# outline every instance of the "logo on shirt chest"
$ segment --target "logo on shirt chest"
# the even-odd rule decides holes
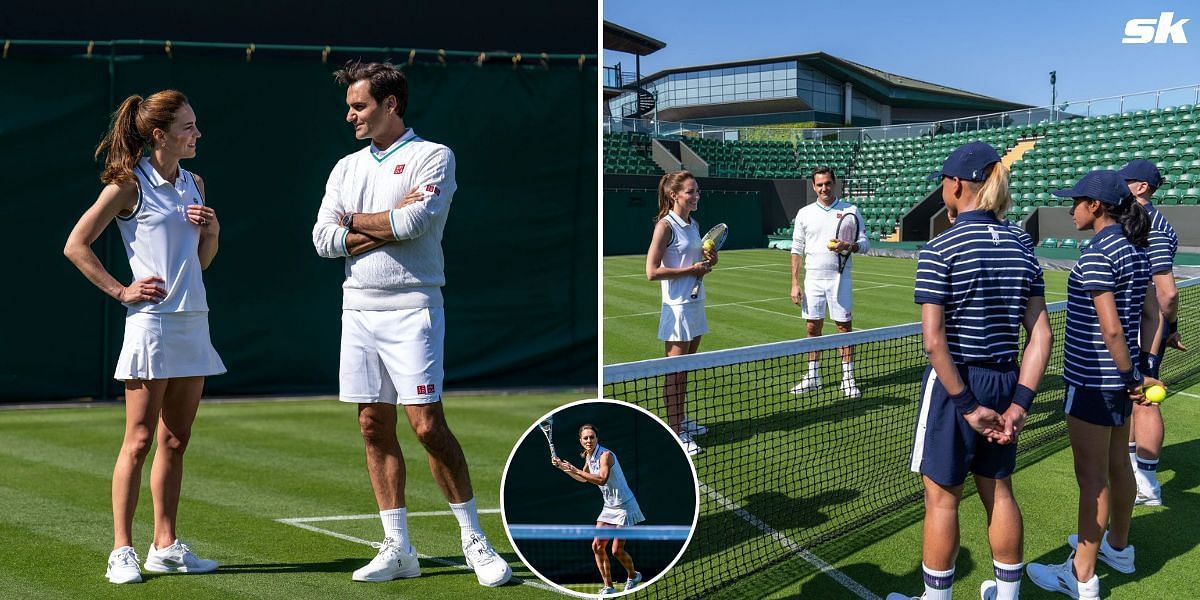
[[[405,168],[405,164],[398,164],[394,169],[393,174],[398,175],[402,174],[404,172]]]

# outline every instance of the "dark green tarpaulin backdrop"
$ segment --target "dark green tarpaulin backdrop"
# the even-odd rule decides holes
[[[176,88],[189,95],[203,136],[197,156],[183,165],[205,178],[209,201],[223,222],[220,253],[206,275],[213,341],[230,371],[207,382],[209,395],[335,393],[343,261],[318,258],[311,244],[311,230],[328,173],[339,158],[361,147],[345,119],[344,91],[331,81],[332,66],[315,61],[125,56],[108,58],[9,59],[0,61],[0,168],[8,258],[3,260],[5,325],[0,346],[0,401],[63,398],[119,394],[119,383],[110,379],[123,332],[124,308],[95,289],[61,254],[69,230],[102,188],[92,153],[117,102],[129,94]],[[413,64],[405,67],[411,87],[406,122],[423,137],[448,145],[456,152],[458,187],[446,232],[447,387],[594,385],[596,357],[596,231],[596,69]],[[114,226],[92,247],[117,279],[129,280],[128,262]]]

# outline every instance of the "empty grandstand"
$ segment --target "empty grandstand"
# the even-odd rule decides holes
[[[659,168],[653,174],[685,167],[700,176],[702,190],[754,189],[760,205],[743,207],[762,216],[762,229],[755,245],[786,245],[794,212],[811,200],[806,178],[815,165],[830,165],[837,170],[845,198],[860,206],[871,239],[889,242],[922,242],[948,226],[935,181],[926,180],[953,148],[976,138],[994,145],[1012,171],[1011,188],[1014,201],[1007,218],[1024,226],[1043,248],[1064,248],[1077,251],[1082,235],[1075,232],[1066,211],[1068,203],[1049,194],[1094,169],[1115,169],[1137,157],[1157,163],[1166,180],[1154,198],[1180,230],[1198,230],[1187,223],[1200,224],[1200,192],[1200,86],[1189,86],[1078,103],[1084,115],[1050,108],[1032,108],[955,120],[885,127],[782,129],[750,125],[719,127],[713,125],[606,118],[606,153],[621,144],[640,144],[642,158]],[[654,182],[627,179],[634,170],[610,168],[606,159],[605,188],[655,188]],[[1200,236],[1182,235],[1183,246],[1200,246]],[[613,232],[606,227],[605,237],[631,235],[628,228]]]

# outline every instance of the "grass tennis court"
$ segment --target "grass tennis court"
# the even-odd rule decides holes
[[[805,336],[805,324],[799,308],[790,301],[790,253],[778,250],[759,249],[721,252],[719,265],[705,279],[709,333],[703,336],[700,351],[706,351],[800,338]],[[660,283],[645,280],[644,256],[605,257],[604,264],[604,364],[610,364],[661,357],[664,345],[656,339],[661,303]],[[855,330],[919,321],[920,309],[913,302],[913,284],[917,261],[887,257],[855,256],[853,267],[854,290],[852,316]],[[1047,302],[1066,300],[1066,272],[1046,270]],[[826,319],[825,334],[837,332],[832,322]]]
[[[737,394],[722,387],[743,385],[740,373],[721,370],[708,375],[710,397],[698,399],[697,412],[710,418],[709,450],[695,459],[703,481],[768,526],[787,538],[803,540],[848,519],[846,512],[860,508],[855,490],[869,489],[873,465],[884,482],[908,477],[905,453],[911,440],[900,434],[884,439],[855,439],[851,430],[886,431],[891,429],[872,421],[913,409],[916,403],[916,378],[896,372],[891,379],[860,377],[864,400],[852,403],[825,397],[790,404],[785,391],[795,370],[780,377],[774,364],[750,395],[770,400],[743,407],[721,402],[721,394]],[[1169,430],[1160,478],[1170,492],[1166,508],[1137,508],[1132,541],[1138,548],[1139,573],[1132,576],[1115,575],[1100,567],[1105,598],[1192,597],[1200,593],[1193,572],[1200,568],[1200,553],[1193,538],[1175,533],[1195,530],[1198,487],[1195,426],[1200,425],[1200,388],[1177,388],[1165,406]],[[802,337],[804,322],[788,297],[789,255],[778,250],[723,252],[721,265],[709,277],[709,331],[702,351]],[[864,588],[866,599],[893,591],[920,592],[920,505],[914,501],[909,507],[855,529],[853,533],[805,548]],[[1074,529],[1077,490],[1064,434],[1025,456],[1013,480],[1026,517],[1026,560],[1060,561],[1066,558],[1065,536]],[[661,343],[655,339],[659,307],[658,284],[644,281],[641,257],[609,257],[605,263],[605,362],[609,364],[661,356]],[[914,322],[920,314],[911,297],[916,261],[892,258],[856,257],[854,322],[859,329]],[[715,591],[715,598],[851,598],[859,596],[797,556]],[[992,575],[979,500],[972,495],[964,499],[962,515],[963,547],[958,563],[956,597],[977,597],[980,582]],[[721,561],[768,561],[764,547],[782,542],[755,542],[744,516],[739,520],[746,535],[728,540],[729,551],[708,544],[697,553],[698,571],[721,568]],[[1066,272],[1047,271],[1048,301],[1064,300]],[[736,516],[702,512],[698,540],[706,523],[738,532]],[[1039,396],[1035,410],[1044,418],[1060,418],[1061,397]],[[788,468],[780,460],[801,469],[801,462],[822,464],[806,482],[785,479]],[[1022,587],[1025,598],[1050,598],[1026,578]],[[849,496],[823,497],[828,489],[848,491]],[[895,426],[907,433],[912,424],[905,419]],[[856,371],[867,373],[871,367],[859,361]]]
[[[123,408],[116,405],[0,411],[0,506],[0,579],[4,598],[353,598],[364,597],[451,598],[475,597],[516,598],[559,598],[519,563],[503,531],[498,510],[501,474],[511,448],[528,425],[550,409],[593,393],[555,393],[446,397],[447,417],[469,460],[478,505],[483,525],[496,549],[513,567],[514,575],[532,584],[485,590],[463,565],[456,523],[430,475],[423,451],[408,428],[399,428],[409,474],[407,500],[412,540],[423,558],[421,578],[378,584],[352,583],[349,573],[371,559],[376,551],[362,542],[380,541],[382,530],[367,475],[354,407],[329,399],[202,403],[188,452],[178,533],[204,557],[219,560],[221,568],[211,575],[146,575],[144,584],[116,586],[104,580],[105,563],[112,541],[110,490],[111,473],[123,426]],[[152,515],[147,468],[135,523],[135,547],[143,560],[151,537]],[[317,531],[279,521],[290,518]]]

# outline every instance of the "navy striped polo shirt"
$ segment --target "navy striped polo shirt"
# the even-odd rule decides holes
[[[1010,227],[1021,243],[1033,251],[1035,247],[1035,244],[1031,236],[1022,226],[1007,219],[1002,222],[1007,226]]]
[[[1148,203],[1143,206],[1151,220],[1147,256],[1151,274],[1158,274],[1172,271],[1174,259],[1178,248],[1178,238],[1175,231],[1164,215],[1152,203]]]
[[[1068,280],[1068,302],[1066,332],[1064,347],[1064,381],[1079,388],[1120,389],[1125,388],[1101,334],[1098,315],[1090,291],[1112,291],[1133,365],[1138,364],[1140,352],[1139,345],[1140,320],[1149,280],[1149,270],[1146,251],[1135,247],[1125,238],[1120,224],[1113,224],[1099,231],[1071,271]]]
[[[919,253],[914,299],[917,304],[938,304],[944,306],[946,335],[951,356],[956,364],[987,362],[1012,362],[1018,358],[1020,329],[1030,296],[1044,296],[1044,283],[1041,269],[1031,249],[1020,240],[1012,227],[996,219],[990,211],[976,210],[959,214],[953,226],[927,243]]]

